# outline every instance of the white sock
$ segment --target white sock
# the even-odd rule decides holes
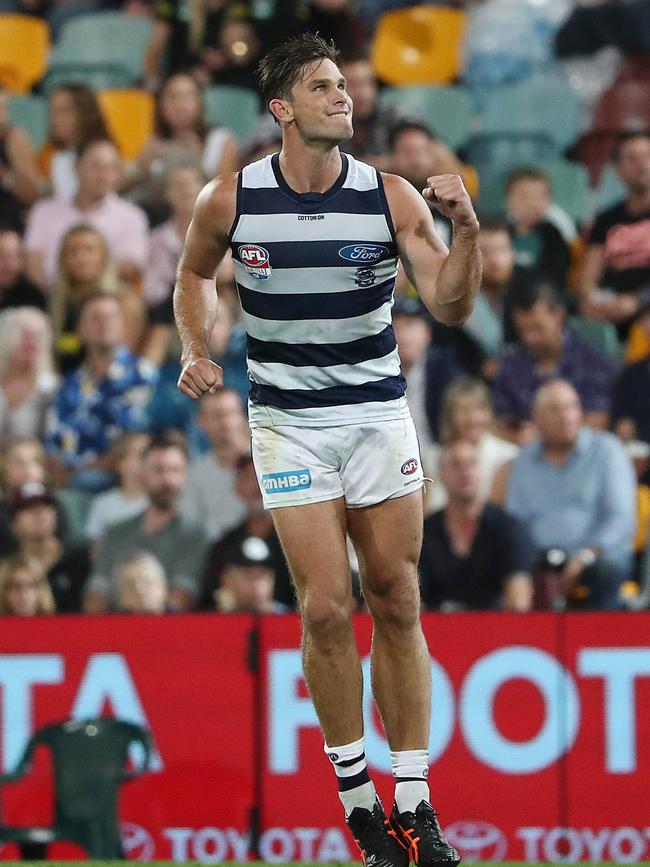
[[[331,747],[325,744],[323,749],[331,762],[337,777],[339,789],[339,797],[344,807],[346,816],[356,807],[372,810],[375,803],[376,794],[374,785],[368,774],[365,757],[364,737],[356,741],[343,745]]]
[[[414,812],[421,801],[429,802],[430,793],[427,780],[429,771],[427,750],[410,750],[406,751],[391,751],[392,772],[396,781],[395,794],[395,801],[399,812]]]

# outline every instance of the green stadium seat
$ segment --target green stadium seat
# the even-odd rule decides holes
[[[45,83],[46,90],[50,91],[61,84],[74,81],[87,84],[96,89],[127,87],[142,80],[144,56],[150,39],[152,23],[143,17],[116,12],[104,12],[90,15],[80,15],[70,20],[65,26],[59,40],[54,46]]]
[[[607,165],[601,175],[600,181],[595,192],[595,200],[594,205],[596,213],[609,207],[623,200],[628,194],[616,171],[612,165]]]
[[[44,145],[47,137],[48,121],[48,109],[46,100],[42,97],[26,94],[12,94],[9,99],[9,120],[11,124],[25,128],[34,146],[38,150]]]
[[[472,99],[466,88],[458,86],[414,86],[388,87],[381,94],[381,101],[397,105],[405,111],[419,118],[432,132],[438,136],[453,150],[460,148],[469,140],[472,130],[475,113]]]
[[[225,126],[236,136],[240,143],[244,143],[252,136],[260,116],[260,109],[259,98],[255,92],[247,88],[228,85],[208,87],[204,94],[204,107],[205,119],[210,126]]]
[[[495,88],[486,100],[481,120],[481,131],[487,134],[545,135],[551,138],[559,152],[563,151],[578,138],[585,121],[585,113],[581,100],[566,82],[557,77],[531,78],[519,84]]]

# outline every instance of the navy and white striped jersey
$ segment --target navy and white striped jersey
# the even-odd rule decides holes
[[[251,427],[284,425],[325,426],[408,417],[408,409],[391,315],[398,259],[394,230],[380,175],[375,169],[342,153],[342,172],[328,192],[296,194],[283,179],[277,153],[248,166],[240,173],[237,194],[237,215],[230,234],[236,281],[247,335],[248,370],[250,379],[249,416]]]

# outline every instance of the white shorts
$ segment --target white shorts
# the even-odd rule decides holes
[[[252,455],[265,507],[270,509],[318,502],[344,497],[348,506],[354,508],[370,506],[388,499],[400,497],[423,487],[423,474],[416,431],[412,419],[408,418],[323,428],[280,426],[273,428],[255,427],[252,431]]]

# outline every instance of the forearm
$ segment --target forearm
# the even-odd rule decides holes
[[[432,298],[423,297],[424,302],[436,319],[448,325],[459,325],[466,321],[472,310],[480,287],[482,270],[480,253],[476,230],[455,230],[449,253],[441,269],[435,288],[431,294]]]
[[[195,358],[209,358],[209,341],[216,321],[218,301],[217,291],[213,280],[208,280],[189,270],[179,269],[173,299],[175,318],[181,342],[183,363]]]

